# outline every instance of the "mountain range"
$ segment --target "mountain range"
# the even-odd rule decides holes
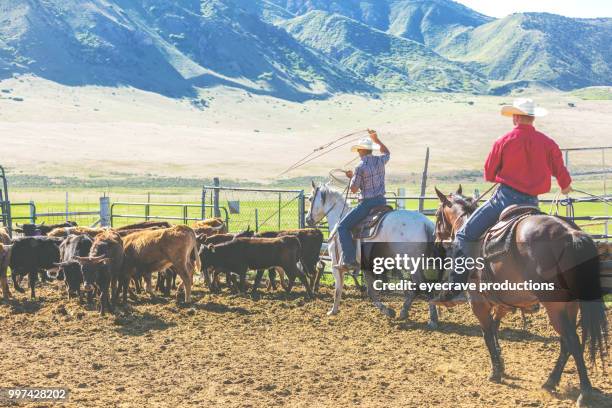
[[[578,19],[543,13],[519,13],[496,20],[449,0],[85,0],[0,0],[0,79],[21,74],[31,74],[68,85],[130,86],[173,97],[196,97],[198,88],[222,85],[297,101],[345,93],[373,94],[390,91],[426,91],[488,93],[500,88],[512,89],[512,84],[539,83],[562,90],[599,85],[612,85],[612,18]]]

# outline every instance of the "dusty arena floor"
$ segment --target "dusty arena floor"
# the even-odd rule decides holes
[[[496,406],[561,407],[574,406],[578,391],[578,378],[572,361],[568,364],[557,394],[551,395],[540,390],[557,356],[558,343],[542,312],[531,316],[528,331],[523,331],[520,315],[509,316],[502,324],[501,338],[508,376],[501,385],[488,382],[489,360],[478,326],[467,305],[442,311],[440,331],[431,331],[426,327],[426,304],[418,301],[408,323],[390,321],[383,317],[354,291],[348,292],[337,317],[324,316],[331,303],[331,290],[325,289],[316,301],[304,302],[300,293],[285,295],[281,293],[266,294],[258,301],[226,294],[213,296],[201,290],[195,292],[196,302],[190,307],[177,307],[173,301],[163,298],[147,299],[125,311],[102,318],[94,311],[64,299],[51,286],[40,290],[41,299],[30,303],[23,294],[10,303],[0,303],[1,386],[61,386],[70,388],[69,407],[176,407],[193,406],[254,407],[281,406],[304,407],[453,407]],[[612,406],[612,379],[600,369],[590,369],[592,383],[604,393],[593,406]],[[20,406],[57,406],[61,404],[29,404]]]

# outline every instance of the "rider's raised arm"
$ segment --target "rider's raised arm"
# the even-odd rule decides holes
[[[368,130],[369,134],[372,141],[380,146],[380,151],[385,162],[385,163],[389,161],[390,157],[390,151],[386,145],[379,139],[377,132],[373,130]]]
[[[502,154],[503,138],[497,140],[494,144],[492,149],[489,154],[486,160],[484,170],[484,174],[486,181],[495,182],[497,173],[502,163]]]
[[[551,170],[552,175],[555,177],[559,186],[563,190],[565,190],[571,185],[572,179],[567,168],[566,168],[561,150],[555,142],[551,140],[551,145],[549,155],[550,156]]]

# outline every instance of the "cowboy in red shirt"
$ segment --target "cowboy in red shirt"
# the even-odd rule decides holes
[[[484,173],[486,181],[499,183],[499,187],[491,198],[483,205],[477,209],[456,234],[454,259],[468,256],[473,257],[478,256],[481,236],[498,221],[499,216],[504,209],[513,204],[538,206],[538,195],[548,193],[551,188],[551,176],[555,177],[564,195],[571,192],[571,178],[564,164],[561,151],[558,146],[552,139],[535,129],[533,124],[536,117],[544,116],[548,113],[545,109],[537,107],[531,99],[517,99],[512,106],[504,106],[501,112],[502,116],[511,116],[515,125],[514,129],[496,141],[486,161]],[[455,301],[462,291],[442,291],[434,301],[440,303],[447,303]],[[450,280],[454,282],[466,282],[470,273],[453,272]]]

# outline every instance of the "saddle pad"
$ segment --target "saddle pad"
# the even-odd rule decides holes
[[[373,209],[367,217],[354,228],[352,232],[353,236],[353,239],[367,239],[372,238],[377,235],[380,224],[387,214],[393,211],[392,207],[386,206],[381,206]]]
[[[483,256],[487,261],[491,261],[508,253],[512,248],[515,235],[516,227],[520,221],[532,215],[543,214],[537,207],[516,207],[515,211],[504,214],[504,218],[500,217],[500,221],[490,228],[485,234],[483,245]]]

